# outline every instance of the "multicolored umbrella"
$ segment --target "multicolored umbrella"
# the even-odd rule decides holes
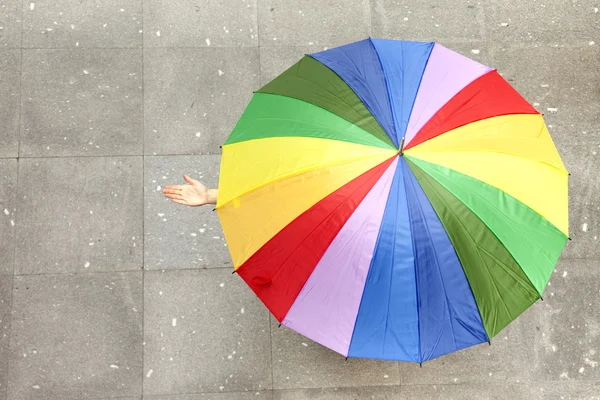
[[[541,296],[568,237],[567,173],[540,114],[495,71],[436,43],[369,39],[308,55],[255,93],[223,148],[217,209],[236,271],[282,324],[345,356],[421,362],[483,342],[487,342]]]

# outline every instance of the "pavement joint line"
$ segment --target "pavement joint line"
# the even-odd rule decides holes
[[[160,269],[148,268],[138,269],[120,270],[98,271],[65,272],[37,273],[32,273],[30,274],[24,273],[9,275],[0,275],[1,276],[28,277],[26,276],[44,276],[67,275],[81,275],[100,274],[123,273],[134,273],[143,270],[143,272],[149,272],[156,273],[154,272],[164,273],[190,271],[214,271],[223,270],[229,272],[232,266],[225,266],[223,267],[213,267],[191,268],[167,268]],[[600,261],[600,257],[561,257],[560,260],[581,260]]]
[[[46,276],[69,275],[80,275],[103,274],[137,273],[141,271],[145,272],[160,273],[166,273],[180,271],[216,271],[223,270],[229,272],[230,267],[212,267],[210,268],[181,268],[159,269],[144,269],[146,270],[138,269],[125,270],[103,271],[92,271],[70,272],[63,272],[41,273],[23,274],[5,275],[8,276],[20,277],[37,276]]]
[[[221,391],[189,392],[171,392],[163,394],[149,395],[145,395],[144,398],[149,398],[178,395],[199,395],[222,394],[226,393],[230,394],[241,393],[254,393],[259,392],[263,393],[276,392],[290,392],[306,390],[323,390],[356,389],[387,388],[418,387],[430,387],[434,386],[451,387],[457,387],[475,385],[478,383],[465,381],[456,383],[419,383],[393,384],[386,384],[339,386],[316,386],[306,387],[302,386],[282,388],[265,389],[242,391],[238,390],[232,391],[225,390]],[[526,382],[487,382],[485,385],[503,387],[507,386],[528,387],[534,384],[561,384],[569,386],[569,381],[559,380],[533,380]],[[406,363],[410,364],[411,368],[418,367],[418,364],[412,365],[414,363]],[[589,381],[588,384],[593,384],[597,381]]]
[[[218,153],[199,153],[191,154],[193,153],[185,154],[155,154],[151,155],[137,154],[132,155],[130,154],[123,154],[121,155],[117,154],[105,155],[70,155],[48,156],[34,156],[0,157],[0,159],[46,159],[81,158],[107,158],[130,157],[162,157],[185,156],[211,156],[222,155],[219,151]]]
[[[589,48],[588,39],[581,39],[576,42],[574,40],[563,43],[556,43],[556,41],[533,41],[529,42],[517,41],[495,41],[492,39],[483,38],[471,40],[458,40],[450,38],[439,38],[428,40],[425,36],[419,41],[433,41],[442,44],[450,48],[454,45],[462,45],[483,43],[503,47],[513,46],[521,49],[534,48]],[[62,50],[67,51],[72,50],[76,51],[95,50],[140,50],[163,49],[181,50],[192,49],[204,49],[212,51],[219,49],[245,49],[266,48],[270,49],[291,48],[303,48],[307,46],[303,44],[299,45],[292,44],[275,46],[271,45],[260,45],[260,40],[257,45],[247,46],[160,46],[141,47],[139,46],[133,47],[32,47],[5,47],[3,50],[19,49],[24,50]],[[331,48],[342,45],[343,43],[328,46]]]
[[[16,265],[17,243],[17,238],[18,226],[16,226],[12,235],[13,245],[13,257],[11,283],[10,287],[11,292],[9,297],[10,299],[10,311],[8,327],[8,358],[6,361],[7,371],[6,369],[7,376],[3,392],[4,392],[7,399],[9,394],[9,379],[11,368],[12,350],[11,346],[13,329],[14,303],[15,271]],[[16,202],[19,190],[19,161],[21,137],[22,122],[23,76],[23,36],[24,16],[25,12],[23,7],[21,7],[21,32],[20,39],[21,43],[20,54],[19,92],[19,117],[18,130],[16,175],[15,190],[16,194],[14,198]],[[16,203],[14,219],[18,222],[18,213],[19,209]]]
[[[142,322],[141,326],[142,330],[141,335],[141,383],[140,392],[143,399],[144,394],[145,364],[145,280],[145,217],[146,213],[145,196],[146,181],[145,170],[145,155],[146,150],[145,141],[145,84],[145,70],[144,55],[145,53],[144,38],[146,34],[145,28],[144,7],[144,1],[141,1],[142,42],[141,49],[141,76],[142,98],[141,104],[142,112],[142,175],[141,190],[142,224],[142,261],[141,298]]]

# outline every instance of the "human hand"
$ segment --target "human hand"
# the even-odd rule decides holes
[[[184,180],[188,182],[188,184],[180,185],[167,185],[162,191],[164,195],[176,203],[191,206],[199,206],[207,204],[216,204],[217,198],[217,189],[209,189],[202,183],[184,174]]]

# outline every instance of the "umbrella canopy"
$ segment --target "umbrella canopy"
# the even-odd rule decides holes
[[[282,324],[346,356],[421,362],[483,342],[487,342],[541,296],[568,237],[567,173],[540,114],[494,70],[435,43],[397,41],[372,38],[306,56],[255,93],[223,147],[217,209],[236,271]]]

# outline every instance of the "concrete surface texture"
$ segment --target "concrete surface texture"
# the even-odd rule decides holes
[[[260,0],[202,1],[132,0],[74,1],[1,0],[0,4],[0,399],[152,399],[156,400],[445,399],[600,399],[600,146],[600,2],[593,0],[482,1],[326,0]],[[167,184],[183,183],[183,172],[213,185],[217,184],[220,147],[255,90],[306,54],[369,36],[437,42],[498,69],[544,116],[570,173],[570,241],[545,293],[545,301],[533,306],[493,340],[492,346],[480,345],[422,365],[364,360],[348,360],[284,328],[280,328],[232,269],[217,217],[209,208],[189,208],[169,202],[159,190]]]

